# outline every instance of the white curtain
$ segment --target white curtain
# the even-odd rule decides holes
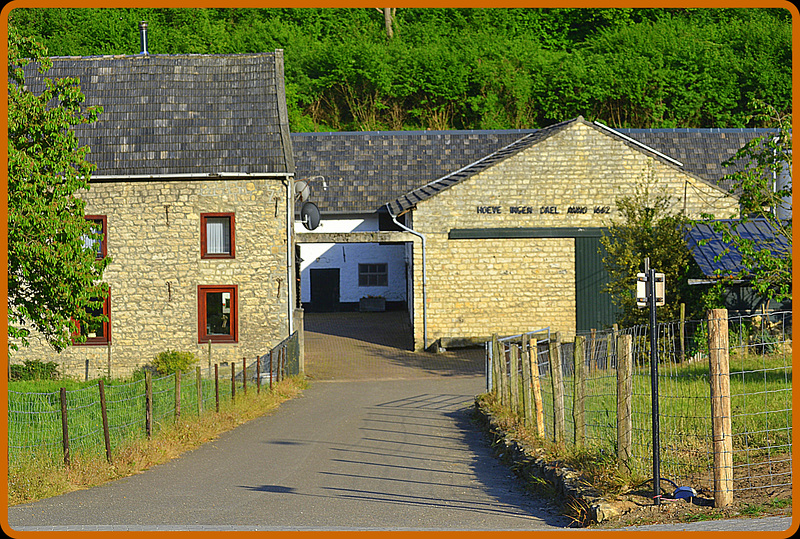
[[[230,239],[230,219],[227,217],[209,217],[206,221],[206,230],[207,254],[230,254],[231,250]]]

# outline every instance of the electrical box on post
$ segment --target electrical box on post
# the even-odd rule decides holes
[[[647,307],[649,304],[648,278],[646,273],[638,273],[637,276],[636,295],[637,307],[642,308]],[[656,306],[661,306],[665,305],[665,277],[663,273],[655,273],[655,290]]]

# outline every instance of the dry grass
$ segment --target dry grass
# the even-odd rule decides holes
[[[142,439],[135,440],[115,450],[110,465],[103,454],[79,454],[71,456],[71,466],[67,467],[51,458],[33,454],[13,465],[8,474],[8,505],[15,505],[93,487],[109,481],[139,473],[151,467],[168,461],[213,440],[221,434],[249,421],[274,411],[283,402],[297,396],[307,385],[304,379],[293,377],[276,384],[271,391],[263,391],[258,396],[253,389],[245,395],[237,394],[235,403],[222,405],[218,414],[213,411],[205,413],[201,416],[182,419],[176,423],[162,426],[150,440]]]

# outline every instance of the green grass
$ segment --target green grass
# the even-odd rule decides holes
[[[282,402],[295,396],[307,385],[301,377],[291,377],[274,385],[273,391],[263,387],[259,396],[254,388],[245,395],[238,392],[234,403],[229,398],[221,403],[220,413],[216,413],[214,406],[205,409],[203,415],[183,413],[177,421],[173,418],[163,421],[150,440],[142,434],[117,440],[113,447],[111,463],[107,462],[101,433],[98,443],[77,444],[71,451],[70,467],[64,465],[60,442],[60,417],[58,421],[58,441],[55,448],[43,445],[28,448],[9,461],[8,480],[9,505],[26,503],[80,489],[92,487],[110,480],[135,474],[157,464],[164,462],[217,437],[221,433],[273,410]],[[93,423],[90,414],[77,414],[88,425]]]
[[[98,382],[63,381],[22,381],[10,383],[8,395],[8,442],[10,463],[35,450],[41,459],[48,458],[56,463],[63,459],[61,405],[59,387],[66,387],[67,419],[70,449],[74,453],[105,454],[105,450]],[[141,377],[125,380],[108,380],[104,381],[111,448],[126,444],[145,435],[145,382]],[[176,416],[175,375],[153,377],[152,389],[153,401],[152,430],[156,431],[174,422]],[[187,376],[182,376],[181,386],[180,417],[185,418],[197,416],[200,410],[207,411],[216,409],[214,379],[202,379],[201,386],[202,405],[198,407],[198,395],[195,375]],[[231,381],[220,380],[219,388],[220,400],[223,404],[231,399]],[[244,393],[240,381],[236,389],[238,398]],[[252,384],[248,391],[256,393],[256,386]]]
[[[730,377],[732,421],[734,440],[734,465],[747,459],[752,460],[769,451],[791,451],[792,369],[790,356],[778,353],[769,355],[747,355],[733,354],[730,360]],[[708,361],[678,364],[660,364],[659,369],[659,426],[662,469],[673,476],[707,474],[712,462],[711,402]],[[585,445],[602,454],[616,454],[616,373],[610,369],[589,371],[586,375],[585,408]],[[634,367],[632,404],[633,416],[633,452],[632,471],[646,472],[652,467],[652,413],[650,367],[645,365]],[[565,434],[568,442],[574,442],[572,408],[574,379],[568,376],[564,378],[565,398]],[[544,406],[547,437],[552,437],[553,427],[552,391],[549,377],[540,377]]]

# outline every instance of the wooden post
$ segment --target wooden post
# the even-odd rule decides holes
[[[235,362],[231,360],[231,403],[235,402],[235,394],[236,390],[235,377]]]
[[[255,360],[256,364],[256,377],[257,395],[261,394],[260,393],[261,381],[261,364],[260,357],[256,356]]]
[[[70,467],[70,461],[69,439],[68,430],[67,409],[66,390],[63,386],[60,390],[61,417],[62,423],[62,444],[64,456],[64,462],[65,466]]]
[[[212,361],[211,357],[212,349],[212,344],[210,340],[209,340],[207,345],[208,351],[208,366],[209,370],[211,369]]]
[[[247,393],[247,374],[246,357],[243,357],[242,360],[243,367],[242,371],[243,377],[243,394],[246,395]]]
[[[508,372],[506,344],[502,342],[500,344],[499,364],[500,384],[500,402],[501,406],[507,406],[510,404],[509,389]]]
[[[271,349],[269,352],[269,386],[271,392],[273,388],[273,352]]]
[[[596,348],[597,344],[596,335],[596,329],[592,328],[590,331],[589,359],[588,364],[591,373],[592,370],[592,366],[594,363],[594,370],[597,370],[598,366],[598,362],[596,354]]]
[[[215,396],[216,412],[219,413],[220,406],[219,391],[219,373],[218,364],[214,364],[214,368],[215,390]]]
[[[196,383],[197,405],[197,410],[198,416],[202,415],[203,409],[202,386],[201,369],[198,365],[196,368]]]
[[[733,472],[730,388],[728,326],[728,314],[726,309],[715,309],[708,312],[710,385],[711,389],[711,406],[712,422],[714,495],[715,507],[726,507],[733,502]]]
[[[576,336],[574,340],[574,352],[573,356],[574,360],[573,389],[573,407],[572,411],[574,427],[574,442],[576,447],[582,447],[584,443],[585,429],[585,414],[584,410],[585,402],[585,388],[586,384],[585,373],[585,358],[584,354],[585,344],[585,336]]]
[[[109,379],[111,378],[112,370],[112,346],[110,340],[107,345],[107,375]]]
[[[620,465],[628,466],[631,458],[632,444],[632,335],[619,335],[617,339],[617,431],[617,457]]]
[[[536,412],[536,427],[538,436],[543,438],[545,436],[544,421],[544,416],[543,401],[541,391],[541,386],[538,363],[538,341],[534,339],[530,341],[530,351],[532,382],[533,400]]]
[[[103,378],[99,382],[99,390],[101,409],[101,414],[107,460],[110,464],[112,462],[111,451],[110,437],[108,421],[106,398]]]
[[[565,439],[565,424],[564,393],[561,358],[561,351],[560,332],[555,333],[555,341],[551,340],[549,347],[550,351],[550,371],[553,396],[554,432],[554,440],[556,444],[563,444]]]
[[[496,398],[499,396],[499,343],[497,334],[493,334],[491,344],[491,363],[490,365],[492,377],[492,384],[490,391],[494,394]]]
[[[529,335],[523,334],[521,343],[523,380],[523,392],[522,390],[524,409],[524,424],[529,427],[533,425],[534,417],[534,410],[532,386],[532,382],[531,355],[529,347]]]
[[[680,319],[679,328],[680,350],[680,357],[679,361],[682,363],[685,359],[685,303],[680,303]]]
[[[175,376],[175,409],[174,418],[176,422],[180,419],[181,411],[181,371],[176,369]]]
[[[145,376],[145,426],[146,436],[149,440],[152,435],[152,416],[153,412],[152,391],[152,375],[150,371],[146,371]]]
[[[511,343],[509,346],[509,356],[510,361],[509,370],[509,375],[511,403],[510,409],[514,415],[519,414],[520,404],[519,363],[519,349],[515,343]]]

